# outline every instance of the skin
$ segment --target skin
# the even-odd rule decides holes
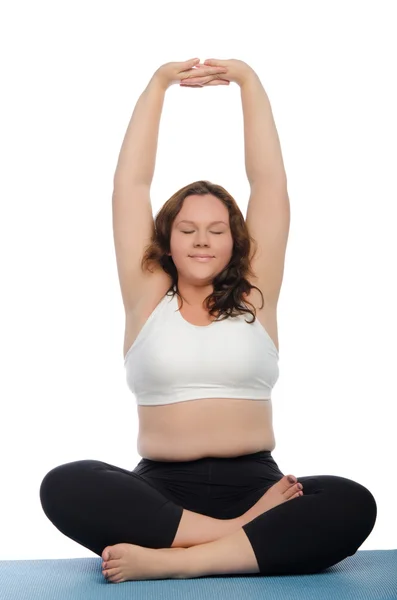
[[[172,226],[170,243],[171,255],[178,272],[178,285],[181,296],[193,308],[202,308],[204,299],[213,291],[212,279],[226,267],[232,257],[233,247],[233,239],[230,227],[229,214],[225,205],[215,196],[209,194],[204,196],[195,195],[189,196],[184,200],[183,205]],[[201,263],[189,257],[190,254],[209,254],[215,257],[211,261]],[[179,223],[186,219],[196,223]],[[223,221],[227,224],[218,223],[210,225],[214,221]],[[188,231],[193,233],[182,233]]]

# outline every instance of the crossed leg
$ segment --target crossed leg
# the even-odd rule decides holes
[[[217,519],[184,509],[171,547],[153,550],[130,544],[118,544],[106,547],[102,554],[103,562],[103,574],[110,582],[120,582],[129,579],[183,578],[204,576],[216,573],[222,574],[233,573],[259,573],[259,567],[252,547],[242,527],[264,512],[278,505],[291,500],[302,494],[301,487],[294,475],[287,475],[271,486],[254,505],[245,514],[233,519]]]
[[[375,499],[369,491],[357,482],[337,476],[317,476],[301,478],[305,492],[303,496],[277,506],[258,516],[236,531],[213,541],[186,548],[151,549],[119,544],[105,548],[103,558],[108,562],[110,580],[116,582],[125,581],[126,571],[120,575],[120,562],[115,558],[121,546],[129,546],[136,561],[139,551],[145,551],[146,565],[150,563],[151,576],[130,576],[126,579],[143,578],[187,578],[218,574],[245,573],[260,573],[265,575],[317,573],[354,554],[373,529],[377,511]],[[162,575],[154,575],[156,556]],[[111,553],[109,562],[106,553]]]

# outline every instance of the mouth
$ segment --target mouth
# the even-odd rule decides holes
[[[189,256],[193,259],[200,262],[207,262],[213,258],[212,256]]]

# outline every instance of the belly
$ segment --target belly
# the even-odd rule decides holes
[[[275,443],[272,422],[272,407],[271,400],[249,400],[217,398],[194,400],[159,406],[138,406],[139,423],[138,444],[138,453],[144,458],[161,461],[182,461],[195,460],[206,457],[232,457],[267,450],[274,451]]]

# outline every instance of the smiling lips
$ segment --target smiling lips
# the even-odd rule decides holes
[[[193,255],[190,257],[200,262],[206,262],[212,259],[214,257],[207,255]]]

